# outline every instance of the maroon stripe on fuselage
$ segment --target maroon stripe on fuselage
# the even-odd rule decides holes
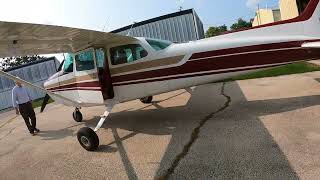
[[[188,78],[200,76],[203,76],[217,74],[227,73],[238,72],[251,70],[258,69],[263,69],[272,67],[276,67],[280,65],[268,65],[270,66],[258,67],[250,67],[242,69],[227,70],[223,71],[215,72],[204,72],[204,73],[188,75],[184,75],[172,77],[158,79],[148,80],[143,80],[135,82],[119,84],[113,86],[121,86],[135,84],[145,83],[161,81],[177,79]],[[290,62],[289,62],[286,64],[290,64]]]
[[[277,43],[265,44],[249,46],[239,47],[227,49],[216,50],[204,52],[197,53],[193,54],[190,60],[201,58],[205,58],[208,57],[226,55],[230,54],[243,53],[248,53],[256,51],[263,51],[281,49],[299,47],[301,47],[302,44],[306,42],[313,42],[320,41],[320,39],[315,39],[317,40],[299,41],[294,41],[281,43]]]
[[[274,44],[264,45],[266,49],[271,51],[263,52],[253,52],[246,54],[245,52],[255,51],[259,50],[260,51],[265,49],[258,49],[263,47],[261,45],[253,46],[249,46],[245,48],[239,48],[243,51],[239,51],[235,49],[237,48],[223,50],[213,51],[208,52],[198,53],[191,58],[204,58],[200,60],[187,61],[187,63],[177,67],[168,68],[155,70],[112,77],[113,83],[122,84],[121,82],[126,83],[126,81],[141,81],[145,79],[154,78],[165,78],[165,76],[170,76],[187,74],[192,73],[198,73],[204,71],[222,70],[225,69],[252,66],[265,65],[279,63],[283,63],[295,61],[311,59],[316,58],[320,58],[320,52],[316,52],[319,50],[309,50],[300,48],[302,43],[307,41],[299,42],[278,43]],[[227,55],[226,52],[232,53],[228,56],[220,57],[210,57],[217,55]],[[294,46],[301,49],[290,49],[278,50],[284,48],[294,48]],[[240,53],[244,54],[234,54],[235,52]]]
[[[99,81],[93,81],[95,82],[90,82],[76,83],[65,85],[59,86],[52,88],[51,88],[47,90],[53,91],[59,89],[73,88],[77,88],[77,87],[81,88],[82,87],[100,87],[100,85]]]

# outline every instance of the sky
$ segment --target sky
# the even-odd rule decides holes
[[[261,8],[278,6],[278,0],[0,0],[0,21],[22,22],[44,24],[56,25],[89,29],[103,31],[107,32],[136,22],[178,11],[180,6],[184,9],[194,8],[202,21],[204,25],[205,30],[210,26],[222,25],[225,24],[229,26],[235,22],[239,17],[249,20],[254,17],[258,4]]]
[[[99,30],[110,31],[125,26],[134,22],[137,22],[169,13],[176,12],[181,5],[185,9],[194,8],[203,22],[206,30],[208,26],[224,24],[230,25],[240,17],[244,18],[248,20],[253,17],[258,3],[262,7],[273,7],[278,5],[278,0],[0,0],[1,5],[0,10],[0,21],[9,21],[48,24]]]

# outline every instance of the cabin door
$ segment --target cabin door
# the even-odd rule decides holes
[[[109,79],[102,78],[102,75],[106,73],[101,72],[101,68],[99,68],[100,64],[98,63],[98,59],[103,55],[99,54],[99,49],[95,50],[94,48],[90,48],[79,52],[75,54],[75,70],[76,70],[75,74],[77,87],[77,91],[79,98],[80,103],[91,105],[94,104],[100,104],[104,103],[104,100],[110,98],[106,94],[108,87],[104,83],[108,81],[111,82],[111,78]]]

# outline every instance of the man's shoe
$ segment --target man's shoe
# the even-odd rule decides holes
[[[36,128],[34,131],[37,133],[41,132],[40,131],[40,130]]]
[[[37,135],[33,132],[31,132],[29,133],[33,136]]]

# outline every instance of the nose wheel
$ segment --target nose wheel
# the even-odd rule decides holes
[[[76,108],[72,115],[73,115],[73,119],[77,122],[82,122],[83,118],[82,114],[78,108]]]
[[[84,127],[80,129],[77,134],[77,138],[81,146],[88,151],[94,151],[98,148],[99,144],[99,139],[97,135],[92,129],[87,127]]]

